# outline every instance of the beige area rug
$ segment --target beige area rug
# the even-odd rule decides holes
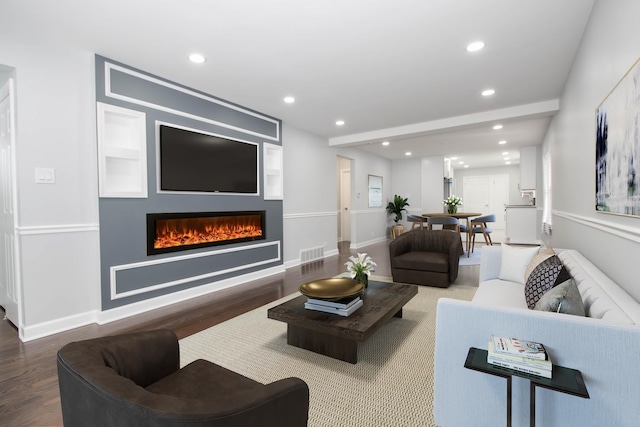
[[[188,337],[180,341],[181,361],[183,366],[199,358],[203,358],[263,383],[267,383],[287,377],[299,377],[307,383],[310,389],[309,427],[374,426],[395,426],[400,427],[433,426],[433,375],[436,303],[442,297],[470,300],[477,288],[466,285],[454,285],[445,289],[420,286],[418,294],[404,306],[402,319],[395,318],[378,330],[366,343],[359,343],[358,363],[354,365],[288,345],[286,341],[286,323],[267,318],[267,309],[298,295],[289,296]],[[373,277],[369,280],[389,281],[388,278]]]

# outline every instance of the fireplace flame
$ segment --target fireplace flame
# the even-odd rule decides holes
[[[167,219],[156,220],[156,236],[153,243],[155,249],[194,245],[206,243],[235,240],[239,239],[261,237],[263,233],[260,215],[243,215],[239,216],[205,217],[201,218]]]

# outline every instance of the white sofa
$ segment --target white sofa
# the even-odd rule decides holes
[[[443,427],[506,425],[506,379],[463,368],[470,346],[486,350],[491,335],[510,336],[544,343],[554,364],[581,370],[590,400],[538,387],[536,391],[536,422],[538,426],[639,426],[640,419],[640,304],[576,250],[556,250],[558,256],[576,282],[585,306],[586,317],[528,309],[524,295],[524,284],[497,279],[501,268],[501,246],[482,248],[479,287],[471,302],[442,298],[437,304],[434,393],[435,422]],[[514,376],[512,387],[512,426],[529,426],[529,380]]]

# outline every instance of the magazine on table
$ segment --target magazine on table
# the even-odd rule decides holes
[[[492,336],[493,350],[496,353],[509,354],[529,358],[546,360],[548,357],[543,344],[531,341],[522,340],[515,338]]]
[[[307,303],[332,307],[346,309],[352,306],[362,299],[358,295],[349,297],[331,301],[327,300],[312,298],[307,298]]]
[[[488,362],[490,364],[506,368],[525,373],[542,377],[547,378],[552,378],[552,370],[547,370],[541,369],[529,366],[525,366],[518,364],[511,363],[499,361]]]
[[[496,353],[493,348],[493,341],[489,339],[488,344],[487,359],[488,363],[499,362],[514,364],[550,371],[552,370],[552,363],[547,353],[547,359],[537,359],[504,353]]]
[[[363,300],[359,300],[354,304],[349,307],[350,308],[345,309],[324,305],[320,305],[307,302],[303,305],[307,309],[325,312],[342,316],[348,316],[360,308],[363,304]]]

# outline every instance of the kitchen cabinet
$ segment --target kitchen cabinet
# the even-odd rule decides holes
[[[508,243],[525,244],[539,244],[538,235],[538,211],[535,206],[519,205],[508,206],[506,208],[506,235]]]
[[[520,190],[527,190],[536,189],[537,175],[537,146],[520,147]]]

